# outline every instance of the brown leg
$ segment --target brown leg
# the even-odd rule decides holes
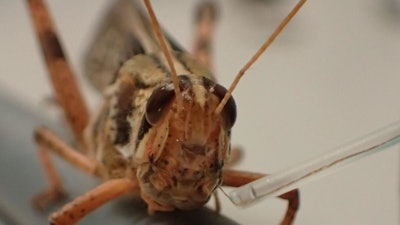
[[[211,47],[214,30],[217,13],[216,5],[209,1],[202,3],[198,7],[196,14],[195,22],[196,26],[196,34],[194,42],[193,51],[193,56],[200,62],[207,66],[212,70],[213,68],[211,56],[212,46]]]
[[[242,186],[248,183],[265,176],[265,174],[256,173],[233,170],[227,169],[223,171],[223,181],[222,185],[234,187]],[[283,199],[288,200],[288,207],[285,215],[280,225],[289,225],[293,224],[294,219],[300,203],[299,198],[299,191],[296,189],[281,195],[278,197]]]
[[[80,91],[77,84],[73,73],[65,56],[48,12],[44,4],[41,0],[28,0],[30,10],[36,32],[41,45],[41,47],[57,100],[63,108],[67,121],[72,129],[74,136],[82,148],[82,150],[86,150],[83,139],[82,133],[88,122],[88,112]]]
[[[108,180],[95,188],[84,194],[78,197],[71,202],[67,204],[61,209],[50,216],[50,221],[52,225],[71,225],[76,223],[85,216],[94,210],[106,203],[118,197],[131,193],[136,189],[138,189],[138,186],[136,182],[130,179],[126,178],[122,178],[120,179]]]
[[[35,206],[39,208],[43,208],[50,203],[55,201],[61,198],[63,194],[62,184],[60,179],[53,166],[49,157],[49,151],[55,153],[69,162],[73,165],[82,170],[92,175],[96,175],[97,169],[97,164],[85,156],[69,146],[64,142],[56,135],[52,132],[46,128],[38,128],[35,132],[35,142],[37,143],[39,152],[39,157],[42,164],[47,179],[49,183],[49,188],[45,191],[34,198],[33,202]]]

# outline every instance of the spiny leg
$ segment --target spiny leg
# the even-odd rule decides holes
[[[267,176],[264,174],[234,170],[226,169],[223,172],[223,181],[222,185],[226,186],[237,187],[242,186],[253,181],[265,176]],[[278,197],[283,199],[288,200],[288,207],[284,217],[280,225],[292,225],[300,203],[299,196],[299,192],[297,189],[288,192]]]
[[[215,4],[210,1],[203,1],[197,8],[195,20],[196,29],[196,33],[194,38],[193,55],[197,60],[207,66],[212,70],[213,69],[212,56],[212,42],[217,14],[217,8]]]
[[[97,175],[97,164],[91,160],[81,153],[69,146],[64,142],[56,135],[47,128],[42,127],[37,129],[36,129],[34,137],[36,142],[38,146],[39,153],[39,158],[41,162],[47,179],[49,183],[49,188],[43,192],[37,195],[33,200],[34,205],[38,208],[43,209],[49,204],[60,199],[63,195],[62,183],[51,161],[48,153],[52,152],[56,154],[64,159],[73,165],[87,173],[93,175]]]
[[[28,0],[29,6],[35,29],[38,38],[41,46],[43,55],[45,60],[52,84],[57,100],[63,108],[67,120],[77,141],[82,148],[82,150],[86,150],[83,138],[83,132],[88,122],[88,111],[75,79],[74,75],[62,48],[53,25],[49,14],[44,3],[40,0]]]
[[[106,181],[95,188],[84,194],[78,197],[66,205],[61,209],[50,216],[50,221],[52,225],[69,225],[77,223],[78,221],[91,212],[104,204],[114,199],[127,194],[134,192],[138,187],[136,181],[126,178],[120,178]]]

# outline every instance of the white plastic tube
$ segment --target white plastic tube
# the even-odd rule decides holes
[[[400,143],[400,121],[356,140],[329,153],[303,163],[299,165],[259,179],[255,181],[234,190],[229,193],[229,198],[235,205],[244,206],[249,204],[261,198],[278,196],[291,190],[298,188],[302,185],[312,180],[334,172],[337,169],[357,159],[365,157],[371,154],[387,148],[393,145]]]

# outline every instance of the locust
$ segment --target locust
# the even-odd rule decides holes
[[[63,110],[67,122],[76,141],[75,145],[67,143],[46,127],[39,127],[33,133],[39,157],[49,184],[48,188],[34,197],[33,204],[38,208],[45,208],[62,198],[65,192],[60,178],[50,159],[50,154],[57,155],[84,172],[103,181],[98,186],[73,200],[52,214],[49,219],[53,225],[75,224],[86,215],[109,201],[125,195],[138,194],[147,205],[149,215],[158,211],[189,210],[202,207],[221,186],[239,187],[264,176],[265,174],[236,170],[225,167],[233,150],[230,143],[231,131],[236,119],[236,106],[232,93],[242,76],[273,41],[303,4],[306,0],[300,0],[290,13],[238,74],[228,90],[217,83],[212,70],[212,37],[217,15],[216,3],[204,1],[198,7],[196,13],[196,32],[192,55],[186,51],[161,29],[149,0],[144,0],[145,10],[137,3],[123,0],[117,3],[107,16],[113,22],[102,28],[87,57],[86,73],[93,85],[102,93],[103,99],[97,111],[90,114],[63,49],[46,6],[41,0],[27,0],[57,102]],[[281,224],[286,225],[292,224],[299,206],[299,190],[293,190],[278,197],[288,201],[288,207]],[[217,212],[219,208],[218,198],[215,198]]]

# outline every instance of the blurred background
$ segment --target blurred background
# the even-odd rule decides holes
[[[244,170],[272,173],[329,151],[348,142],[400,119],[400,2],[393,0],[364,0],[342,1],[327,0],[308,2],[270,48],[246,74],[234,93],[238,109],[238,119],[233,131],[233,144],[245,148],[245,156],[237,167]],[[23,1],[0,1],[0,209],[0,224],[34,224],[44,223],[46,216],[31,209],[29,201],[30,197],[46,185],[37,159],[31,137],[33,127],[44,123],[67,137],[58,109],[46,101],[52,94],[27,9]],[[301,190],[301,207],[295,224],[344,224],[400,224],[399,185],[399,147],[395,147],[354,163],[339,172],[304,186]],[[297,2],[290,0],[247,1],[241,0],[220,0],[219,5],[220,15],[215,38],[215,59],[216,73],[221,84],[229,86],[236,74]],[[53,0],[48,3],[69,58],[78,75],[90,106],[94,109],[98,102],[98,97],[82,76],[82,58],[93,35],[98,21],[111,1],[90,0],[79,2]],[[221,195],[223,220],[210,220],[210,224],[255,224],[279,224],[287,203],[278,199],[268,199],[244,209],[235,207],[225,196]],[[183,1],[172,0],[164,1],[152,0],[161,24],[189,51],[193,34],[193,13],[197,0]],[[155,222],[145,216],[142,209],[139,223],[132,206],[132,215],[127,217],[129,204],[119,204],[123,215],[111,207],[104,208],[84,220],[82,224],[152,224],[169,224],[170,216]],[[70,195],[76,197],[97,183],[61,163],[60,169]]]

